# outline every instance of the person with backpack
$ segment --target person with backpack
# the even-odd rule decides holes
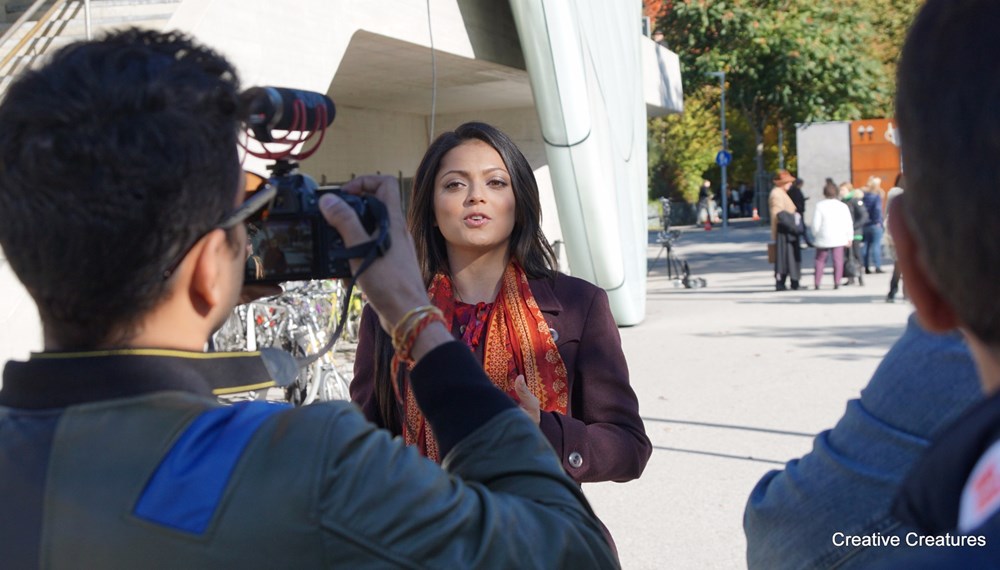
[[[861,247],[863,240],[863,229],[867,223],[869,218],[862,199],[862,193],[858,190],[853,189],[849,182],[843,182],[840,186],[840,197],[847,204],[852,216],[854,232],[854,238],[847,253],[844,269],[845,280],[842,285],[853,285],[856,278],[859,285],[864,286],[864,281],[861,262]]]

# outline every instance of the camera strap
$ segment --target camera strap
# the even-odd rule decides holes
[[[352,287],[360,275],[373,263],[376,258],[384,255],[389,249],[391,245],[391,239],[389,233],[389,221],[387,208],[381,201],[375,199],[367,201],[367,206],[371,211],[376,221],[378,233],[374,239],[348,248],[330,253],[333,257],[343,259],[353,259],[362,258],[363,260],[357,271],[353,276],[351,283]]]
[[[342,304],[337,327],[324,346],[317,352],[309,356],[296,358],[299,368],[304,369],[332,349],[341,335],[346,322],[351,298],[359,276],[379,257],[383,256],[389,249],[391,245],[388,211],[384,204],[378,200],[369,200],[368,205],[377,221],[378,234],[375,238],[369,241],[331,253],[334,257],[350,259],[362,258],[361,264],[348,283]]]

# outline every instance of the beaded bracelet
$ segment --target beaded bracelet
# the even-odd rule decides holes
[[[401,361],[411,364],[413,363],[412,354],[412,350],[419,336],[427,326],[435,322],[439,322],[444,324],[443,314],[438,310],[420,315],[414,322],[403,339],[400,346],[396,348]]]
[[[411,352],[418,336],[428,325],[436,321],[445,324],[443,313],[436,307],[429,305],[416,308],[407,313],[393,329],[392,338],[393,346],[397,355],[401,361],[411,363]]]
[[[400,319],[393,328],[390,334],[394,348],[400,344],[415,320],[421,317],[422,315],[427,314],[436,309],[431,305],[423,305],[410,310]]]
[[[431,305],[422,305],[414,308],[404,314],[393,327],[390,333],[394,347],[397,343],[397,342],[405,328],[406,322],[419,314],[431,311],[434,307]]]

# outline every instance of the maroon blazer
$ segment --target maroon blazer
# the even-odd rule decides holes
[[[583,280],[559,273],[552,279],[530,279],[529,286],[544,317],[548,323],[561,356],[567,368],[569,400],[567,415],[551,412],[541,412],[540,427],[560,458],[567,473],[578,482],[627,481],[639,477],[648,461],[652,448],[639,415],[637,398],[629,383],[629,376],[617,326],[613,318],[605,291]],[[380,325],[373,310],[366,306],[362,319],[352,382],[350,387],[351,397],[369,420],[380,423],[378,408],[374,395],[374,339]],[[480,346],[479,361],[483,360]]]

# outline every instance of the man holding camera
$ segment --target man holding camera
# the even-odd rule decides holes
[[[391,248],[358,277],[373,306],[413,361],[412,390],[442,444],[443,469],[367,423],[348,402],[336,402],[296,409],[257,401],[222,407],[212,396],[212,387],[236,379],[249,384],[270,379],[270,368],[256,353],[205,354],[208,336],[226,319],[241,294],[247,235],[243,222],[266,203],[244,197],[236,139],[244,118],[235,71],[222,57],[181,35],[130,30],[62,49],[40,70],[26,72],[10,89],[0,107],[0,242],[13,269],[37,303],[44,328],[45,352],[6,365],[0,397],[0,498],[8,515],[0,519],[0,547],[6,567],[176,568],[375,567],[613,567],[617,564],[587,503],[531,420],[493,386],[466,348],[453,340],[429,305],[400,209],[395,179],[362,176],[344,189],[381,200],[388,206]],[[351,247],[370,241],[352,209],[333,195],[321,199],[322,214]]]

